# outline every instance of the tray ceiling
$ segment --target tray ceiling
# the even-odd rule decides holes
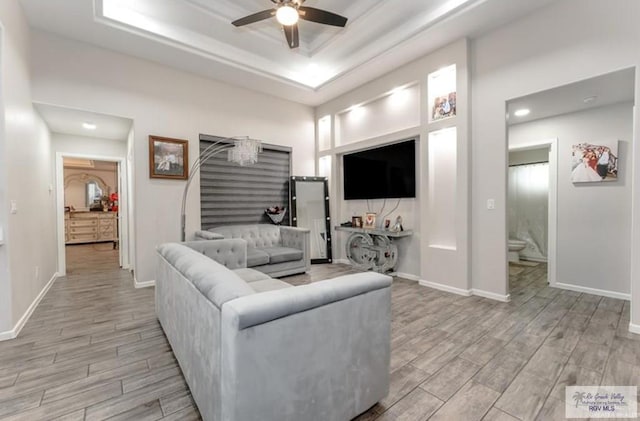
[[[292,50],[288,48],[280,26],[274,18],[239,28],[232,26],[230,22],[246,15],[271,8],[273,3],[267,0],[57,0],[20,0],[31,25],[40,29],[144,58],[226,82],[236,84],[312,105],[319,104],[459,38],[475,35],[529,12],[553,0],[307,0],[304,5],[327,10],[350,18],[345,29],[304,21],[299,22],[300,48]]]

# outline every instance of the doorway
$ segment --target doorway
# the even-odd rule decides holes
[[[507,211],[509,258],[509,274],[517,272],[520,266],[536,266],[540,264],[546,265],[546,281],[552,286],[556,285],[557,233],[557,159],[558,141],[556,137],[517,145],[509,145],[509,166],[508,170]],[[510,289],[514,288],[510,283]]]
[[[64,276],[69,270],[82,269],[112,269],[115,265],[127,270],[130,266],[129,256],[128,213],[128,184],[125,158],[108,156],[64,153],[57,152],[56,158],[57,225],[58,237],[58,272]]]
[[[631,262],[629,254],[619,250],[630,250],[632,221],[631,196],[632,155],[635,72],[633,67],[510,100],[506,104],[507,117],[506,124],[509,151],[535,149],[545,144],[550,144],[549,173],[550,177],[549,200],[549,264],[547,280],[551,287],[622,299],[629,299]],[[554,140],[537,141],[550,138]],[[555,210],[555,217],[550,214]]]

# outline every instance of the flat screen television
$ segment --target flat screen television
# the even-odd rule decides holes
[[[343,155],[344,200],[396,198],[411,198],[415,197],[416,178],[415,173],[415,139],[390,145]]]

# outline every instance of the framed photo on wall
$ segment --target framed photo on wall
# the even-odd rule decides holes
[[[188,140],[176,139],[150,135],[149,138],[149,162],[150,178],[157,178],[186,180],[188,177]]]
[[[603,182],[616,181],[618,178],[618,140],[609,141],[602,140],[597,143],[592,143],[586,142],[573,145],[571,160],[572,165],[571,180],[574,183]]]

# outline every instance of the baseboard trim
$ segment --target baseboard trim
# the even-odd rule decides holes
[[[471,291],[473,295],[474,295],[494,300],[502,302],[510,302],[510,294],[503,295],[477,289],[472,289]]]
[[[612,291],[604,290],[593,288],[563,283],[557,282],[552,286],[562,289],[570,290],[572,291],[597,295],[629,301],[631,300],[630,294],[626,294]]]
[[[137,289],[150,287],[154,287],[155,285],[155,280],[153,280],[142,282],[138,282],[136,278],[134,276],[134,287]]]
[[[629,332],[637,334],[640,334],[640,325],[635,324],[631,323],[629,323],[629,329],[628,327]]]
[[[15,339],[19,334],[41,301],[44,297],[55,281],[59,276],[59,275],[56,271],[50,279],[31,304],[27,310],[16,324],[12,330],[3,332],[0,332],[0,341]]]
[[[455,294],[465,296],[472,296],[472,290],[470,289],[465,290],[460,288],[450,286],[425,280],[421,279],[418,281],[420,285]]]
[[[390,274],[393,276],[395,276],[412,281],[420,282],[420,277],[416,275],[411,274],[402,272],[394,272]]]
[[[347,259],[334,259],[333,262],[335,264],[350,264],[350,261]]]
[[[15,338],[13,330],[8,331],[0,332],[0,342],[8,340],[13,339]]]

